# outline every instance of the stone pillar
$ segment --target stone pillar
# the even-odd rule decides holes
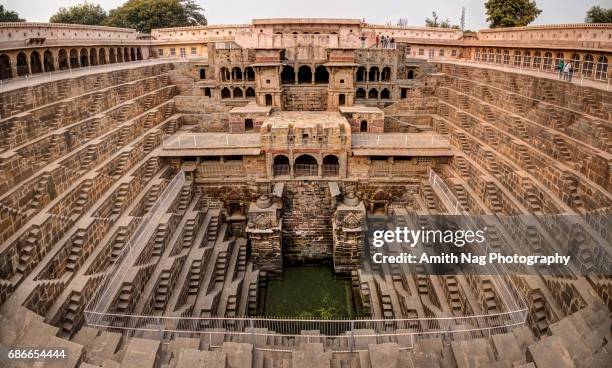
[[[272,275],[282,275],[283,269],[282,241],[281,232],[282,223],[280,211],[282,206],[278,201],[273,201],[271,197],[267,195],[262,195],[255,203],[251,203],[249,209],[247,219],[246,233],[251,243],[252,257],[255,264],[260,270]]]
[[[362,252],[364,245],[364,241],[367,230],[366,221],[366,210],[362,201],[352,193],[348,193],[344,198],[343,202],[338,205],[332,218],[333,246],[333,257],[334,269],[336,273],[345,274],[350,274],[350,272],[357,269],[362,264]]]

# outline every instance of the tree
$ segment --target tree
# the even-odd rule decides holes
[[[6,9],[5,9],[3,5],[0,5],[0,22],[25,22],[25,19],[20,18],[17,12]]]
[[[203,13],[203,9],[192,0],[129,0],[121,6],[110,11],[108,16],[104,22],[105,25],[129,28],[134,28],[141,32],[150,33],[151,29],[158,28],[200,25],[207,25],[207,20]]]
[[[525,26],[527,25],[537,18],[541,11],[533,0],[488,0],[485,4],[487,19],[491,28]]]
[[[465,28],[465,7],[462,7],[460,19],[460,28],[463,32]]]
[[[53,23],[84,24],[87,25],[100,25],[106,19],[107,15],[106,11],[100,6],[86,1],[81,4],[68,7],[60,7],[56,13],[50,17],[49,21]]]
[[[438,27],[438,20],[439,18],[436,12],[434,11],[432,11],[432,18],[430,19],[429,17],[425,19],[426,26],[431,27]]]
[[[400,26],[408,26],[408,19],[406,18],[400,18],[399,20],[398,18],[397,25]]]
[[[608,9],[601,8],[600,6],[593,6],[587,11],[585,21],[587,23],[612,23],[612,8]]]

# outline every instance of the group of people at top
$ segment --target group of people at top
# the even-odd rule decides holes
[[[379,48],[379,47],[386,48],[395,48],[395,40],[393,37],[377,34],[376,37],[376,47]]]
[[[566,62],[562,58],[557,65],[557,69],[559,73],[559,79],[566,80],[570,83],[572,79],[574,66],[571,60]]]

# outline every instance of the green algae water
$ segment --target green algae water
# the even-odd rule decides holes
[[[330,266],[319,265],[321,266],[307,266],[285,267],[283,280],[271,280],[267,282],[264,313],[266,316],[323,319],[346,318],[354,318],[358,317],[356,312],[350,280],[336,277]]]

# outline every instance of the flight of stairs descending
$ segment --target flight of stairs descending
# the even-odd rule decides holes
[[[227,252],[225,251],[220,251],[218,255],[218,256],[215,267],[215,283],[218,284],[222,284],[225,282],[225,278],[227,267]]]
[[[257,313],[257,297],[258,287],[256,282],[254,282],[249,284],[247,308],[248,315],[256,315]]]
[[[58,148],[61,143],[62,139],[60,135],[56,134],[54,134],[51,138],[47,149],[43,155],[43,161],[47,162],[52,160],[56,154]]]
[[[161,190],[159,185],[153,185],[150,190],[147,196],[147,199],[145,205],[145,212],[148,212],[153,206],[159,197],[160,195]]]
[[[423,183],[422,186],[422,191],[423,197],[429,210],[436,210],[437,208],[437,202],[433,193],[433,190],[431,186],[427,183]]]
[[[512,124],[515,128],[515,133],[513,133],[522,139],[527,140],[530,139],[523,121],[520,118],[516,117],[512,120]]]
[[[445,286],[446,291],[447,290],[448,294],[447,296],[449,304],[454,315],[457,313],[462,313],[463,309],[459,292],[459,286],[457,280],[455,276],[444,276]]]
[[[158,257],[162,254],[165,244],[167,238],[169,234],[168,229],[168,224],[163,223],[158,226],[155,236],[152,255]]]
[[[25,240],[24,244],[20,247],[17,268],[18,273],[25,275],[30,269],[32,267],[37,250],[40,237],[40,229],[34,227],[29,233]]]
[[[157,135],[155,134],[149,134],[145,139],[144,148],[144,152],[147,153],[151,152],[157,145]]]
[[[127,166],[130,155],[130,153],[128,152],[122,152],[120,156],[119,161],[113,172],[113,176],[120,176],[124,174]]]
[[[95,93],[92,98],[88,111],[90,115],[94,115],[96,114],[102,110],[101,108],[102,102],[104,98],[104,93]]]
[[[485,186],[485,196],[491,209],[492,210],[497,213],[501,213],[503,210],[500,200],[498,195],[497,188],[492,182],[488,182]]]
[[[90,164],[96,159],[97,153],[97,149],[95,145],[91,145],[89,146],[88,146],[86,151],[85,156],[81,162],[81,168],[85,170],[88,169]]]
[[[114,239],[113,245],[111,251],[110,259],[112,263],[115,263],[121,254],[125,245],[128,240],[128,235],[127,228],[121,227],[118,231],[117,235]]]
[[[237,268],[238,272],[244,272],[246,271],[247,259],[247,248],[246,243],[245,245],[241,245],[239,248],[238,261]]]
[[[181,211],[185,211],[189,203],[191,191],[191,184],[189,183],[186,185],[184,185],[180,193],[179,197],[179,201],[178,210]]]
[[[565,202],[573,208],[577,209],[584,208],[584,204],[578,191],[578,183],[577,178],[572,175],[568,173],[564,173],[561,177],[565,194],[562,198]]]
[[[531,324],[532,329],[536,336],[542,336],[547,334],[549,326],[545,309],[545,302],[543,297],[539,290],[538,290],[533,293],[531,299],[531,303],[529,314],[530,319],[528,319]]]
[[[540,201],[538,197],[537,192],[531,183],[522,183],[525,191],[525,198],[527,202],[530,211],[535,213],[539,213],[542,209]]]
[[[81,186],[79,196],[73,208],[72,214],[73,216],[77,215],[81,215],[84,211],[88,203],[89,198],[89,194],[91,190],[93,183],[91,179],[87,179]]]
[[[414,275],[417,288],[419,295],[424,296],[429,295],[429,287],[428,278],[426,275],[426,270],[422,264],[417,264],[415,268],[415,273]]]
[[[469,206],[467,194],[462,184],[454,184],[454,189],[455,195],[460,204],[464,210],[470,209],[469,208]]]
[[[82,316],[81,300],[82,298],[80,294],[73,292],[70,297],[64,313],[61,319],[61,324],[60,328],[59,335],[64,338],[70,338],[76,331],[79,320],[81,320],[83,315]]]
[[[469,177],[469,173],[467,163],[464,157],[460,156],[455,156],[453,160],[454,160],[455,163],[458,170],[462,177]]]
[[[531,171],[535,170],[536,166],[532,163],[531,158],[528,152],[528,148],[521,144],[516,146],[516,150],[519,155],[520,160],[524,163],[526,170]]]
[[[202,266],[202,260],[195,260],[192,264],[189,273],[189,282],[188,295],[197,295],[199,291],[201,277],[202,269],[201,264]]]
[[[564,139],[556,135],[553,139],[555,149],[556,153],[555,158],[564,161],[571,161],[572,158],[569,149],[568,149]]]
[[[30,209],[39,209],[42,205],[44,198],[48,191],[48,186],[51,179],[51,175],[47,173],[43,173],[40,178],[34,189],[34,194],[31,202],[30,203]]]
[[[83,229],[78,229],[71,241],[71,247],[70,251],[65,267],[66,271],[75,273],[80,265],[83,254],[83,248],[85,241],[86,235],[86,231]]]
[[[118,188],[116,197],[112,207],[111,214],[115,216],[119,216],[123,210],[125,205],[126,200],[129,193],[129,187],[130,187],[128,183],[122,183]]]
[[[492,282],[488,279],[484,279],[482,282],[482,293],[483,303],[482,308],[489,314],[499,313],[499,308],[496,301],[494,288]]]
[[[456,133],[456,137],[458,142],[460,146],[462,151],[466,152],[470,152],[471,150],[470,146],[468,142],[464,132],[459,132],[461,131],[457,132]]]
[[[150,159],[149,161],[148,159],[145,169],[145,175],[144,173],[143,179],[148,180],[152,178],[155,174],[157,170],[158,164],[158,160],[156,159]]]
[[[219,223],[219,216],[217,215],[213,215],[210,220],[210,222],[207,231],[207,238],[208,242],[215,242],[217,235]]]
[[[195,226],[196,224],[195,219],[188,219],[186,222],[183,234],[182,243],[183,250],[184,249],[189,248],[193,245],[193,241],[195,234]]]
[[[500,170],[495,156],[492,152],[488,150],[484,152],[484,154],[488,167],[489,171],[494,177],[499,178],[500,176]]]
[[[167,301],[169,296],[170,278],[170,270],[165,270],[161,273],[159,282],[157,286],[156,292],[154,300],[154,310],[162,313],[165,309]]]

